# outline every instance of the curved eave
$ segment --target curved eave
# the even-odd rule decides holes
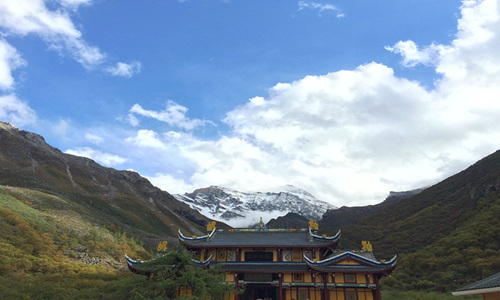
[[[313,239],[317,240],[332,243],[330,244],[336,243],[340,240],[341,234],[341,230],[338,231],[336,235],[329,237],[325,237],[311,233],[311,229],[309,229],[310,234]]]
[[[391,274],[394,269],[395,269],[395,265],[385,266],[387,267],[379,266],[362,266],[344,265],[322,266],[318,266],[308,265],[310,269],[317,272],[326,273],[344,272],[349,273],[365,273],[378,274],[387,275]]]
[[[211,262],[212,256],[211,254],[205,261],[200,261],[192,259],[192,262],[196,265],[201,267],[205,267],[206,266]]]
[[[140,264],[140,262],[138,262],[132,259],[127,255],[125,253],[125,258],[127,263],[130,267],[131,264],[132,266],[135,265]]]
[[[150,269],[148,269],[140,268],[144,266],[142,262],[135,261],[125,254],[125,258],[129,269],[133,272],[137,274],[150,274],[154,271],[154,267],[150,267]],[[193,264],[194,264],[200,267],[206,267],[211,262],[212,256],[211,254],[206,260],[202,261],[192,259]],[[154,260],[156,259],[152,259],[147,262],[155,261]]]
[[[385,266],[390,267],[395,265],[397,260],[397,254],[390,260],[384,263],[367,258],[360,255],[354,252],[344,252],[338,255],[319,261],[314,261],[307,257],[308,256],[303,256],[307,264],[311,266],[326,266],[331,265],[337,262],[346,258],[354,258],[354,259],[370,266],[383,267]]]
[[[207,239],[209,240],[212,238],[216,231],[216,229],[212,230],[212,231],[210,234],[199,237],[194,238],[190,237],[187,237],[183,235],[180,229],[178,231],[178,236],[181,242],[188,243],[186,244],[194,243],[202,241],[207,241]]]
[[[125,258],[129,269],[134,273],[137,274],[147,275],[151,274],[151,270],[145,270],[140,268],[140,267],[142,264],[142,262],[135,261],[125,254]]]

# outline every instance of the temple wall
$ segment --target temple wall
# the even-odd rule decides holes
[[[372,290],[367,288],[330,288],[329,291],[330,300],[374,300]]]
[[[322,300],[321,296],[322,292],[320,288],[306,287],[287,287],[284,291],[284,296],[285,300],[289,300],[293,299],[298,300]]]
[[[500,299],[500,292],[496,292],[494,293],[489,293],[483,294],[483,300],[496,300]]]

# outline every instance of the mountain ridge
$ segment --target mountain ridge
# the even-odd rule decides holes
[[[154,186],[137,172],[125,170],[121,171],[101,166],[91,159],[64,153],[58,149],[48,145],[43,137],[37,134],[22,130],[7,123],[0,122],[0,185],[5,185],[32,189],[54,194],[61,196],[77,204],[82,214],[86,214],[88,218],[93,218],[115,225],[146,241],[151,247],[156,245],[159,240],[166,239],[172,242],[177,243],[177,229],[182,227],[187,233],[200,234],[204,232],[203,226],[210,220],[185,204],[175,199],[172,195]]]
[[[281,192],[243,192],[219,186],[213,186],[197,189],[191,193],[179,194],[173,195],[179,200],[184,202],[211,219],[223,221],[234,227],[245,227],[250,226],[259,222],[261,217],[265,223],[271,219],[290,213],[297,213],[304,217],[314,220],[319,220],[325,211],[336,207],[326,202],[319,200],[309,193],[301,189],[289,185],[282,188]]]

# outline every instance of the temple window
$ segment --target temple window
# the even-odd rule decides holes
[[[356,283],[356,274],[352,273],[345,273],[344,276],[344,282],[349,283]]]
[[[292,257],[293,261],[302,261],[302,250],[299,248],[300,249],[294,248],[292,252]]]
[[[273,252],[267,251],[258,251],[254,252],[245,252],[245,261],[273,261]]]
[[[293,276],[293,281],[296,282],[303,282],[304,278],[303,277],[303,273],[294,273]]]
[[[218,249],[217,252],[217,261],[221,261],[220,262],[226,261],[226,249]]]
[[[355,291],[347,291],[346,294],[346,300],[357,300],[356,293]]]

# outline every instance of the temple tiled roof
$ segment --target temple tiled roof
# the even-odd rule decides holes
[[[479,294],[496,292],[500,292],[500,273],[491,276],[469,285],[459,289],[451,294],[455,295]]]
[[[179,239],[185,244],[192,247],[201,247],[205,248],[218,247],[264,247],[268,246],[273,247],[331,247],[338,243],[340,236],[340,230],[334,237],[325,237],[312,234],[307,230],[298,230],[294,231],[286,230],[278,230],[274,231],[270,230],[264,230],[260,231],[252,230],[219,230],[210,238],[186,238],[179,230]]]
[[[316,261],[304,256],[304,258],[307,264],[311,269],[322,272],[365,272],[386,273],[390,273],[395,267],[397,256],[395,256],[390,260],[386,262],[377,261],[372,252],[356,251],[346,251],[342,252],[335,252],[330,256],[325,259],[320,261]],[[344,264],[344,260],[353,260],[358,261],[359,265]]]

